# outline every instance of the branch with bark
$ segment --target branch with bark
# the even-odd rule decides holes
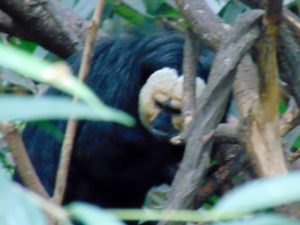
[[[238,67],[235,84],[235,96],[237,100],[240,113],[242,117],[241,124],[243,126],[244,136],[243,142],[251,156],[252,162],[258,173],[262,176],[278,175],[287,171],[282,149],[281,143],[275,142],[279,145],[273,150],[270,146],[274,146],[272,140],[280,140],[278,125],[277,102],[278,98],[272,98],[265,101],[264,96],[260,94],[258,82],[263,83],[263,78],[259,79],[253,62],[250,56],[246,55],[241,61]],[[165,208],[185,208],[189,203],[194,189],[201,178],[205,169],[205,162],[207,165],[207,159],[203,151],[205,142],[210,135],[210,132],[201,133],[201,122],[197,121],[197,116],[190,129],[195,137],[194,145],[191,145],[192,141],[187,140],[187,146],[185,156],[190,153],[190,158],[184,157],[183,161],[174,181],[172,186],[172,190]],[[228,26],[222,23],[208,8],[204,1],[182,0],[176,2],[193,30],[197,33],[204,42],[217,50],[222,42],[220,32],[224,36],[230,30]],[[267,52],[271,51],[271,59],[264,71],[268,74],[273,73],[278,75],[276,57],[273,51],[277,49],[276,42],[276,36],[271,36],[277,33],[275,26],[279,22],[282,4],[282,2],[276,2],[275,6],[266,5],[267,14],[264,21],[272,41],[270,45],[266,49]],[[271,115],[270,109],[274,110],[272,119],[270,123],[276,130],[270,130],[266,129],[266,125],[259,114],[261,109],[261,114]],[[277,83],[273,82],[273,84],[267,87],[268,95],[277,94],[278,88]],[[201,162],[198,171],[196,166],[189,166],[188,163],[194,157]],[[200,153],[192,155],[192,148],[198,148]],[[263,107],[257,107],[258,103],[267,104]],[[258,147],[264,153],[260,153],[254,148]],[[198,110],[196,115],[200,115],[201,109]],[[205,114],[201,114],[201,119],[205,118]],[[208,110],[205,113],[209,114],[212,112]],[[201,134],[202,139],[196,136]],[[274,158],[268,157],[270,153]],[[219,92],[218,97],[223,96]],[[267,105],[272,107],[268,109]],[[266,52],[261,55],[265,56]],[[192,176],[196,174],[199,176]],[[194,128],[198,126],[198,129]],[[262,134],[263,138],[260,138]],[[184,186],[180,182],[185,184]]]
[[[213,136],[217,141],[225,138],[225,142],[239,143],[245,146],[253,165],[260,176],[272,176],[287,172],[287,170],[281,146],[281,136],[299,124],[299,109],[294,108],[286,113],[279,124],[279,118],[277,109],[278,97],[278,65],[276,55],[279,34],[282,47],[281,61],[285,61],[286,71],[291,72],[285,75],[289,89],[299,107],[300,103],[299,78],[299,52],[300,22],[286,9],[282,9],[282,1],[245,1],[255,7],[264,7],[266,13],[261,24],[263,11],[259,10],[250,12],[236,21],[240,21],[232,27],[226,24],[212,12],[203,0],[177,0],[178,6],[192,30],[186,40],[185,51],[184,74],[187,75],[184,90],[184,111],[187,125],[190,115],[194,118],[192,123],[187,128],[184,134],[186,141],[186,149],[183,161],[173,183],[169,199],[165,207],[175,209],[191,207],[192,203],[209,164],[209,158]],[[88,24],[55,0],[44,1],[30,0],[21,3],[17,0],[0,1],[0,30],[26,39],[33,40],[63,57],[67,57],[83,45]],[[196,108],[193,98],[195,94],[194,81],[195,65],[196,39],[191,33],[197,34],[207,45],[218,51],[213,68],[211,72],[207,87]],[[76,129],[76,122],[71,121],[67,130],[66,140],[62,152],[60,171],[57,180],[55,195],[56,202],[61,203],[64,191],[68,165]],[[218,125],[222,117],[233,84],[234,92],[241,117],[240,123],[236,125]],[[220,182],[225,183],[236,169],[241,169],[248,165],[247,160],[241,161],[238,165],[229,160],[228,164],[219,168],[212,178],[214,181],[206,183],[212,190],[216,190]],[[7,142],[14,149],[24,149],[15,131],[5,128]],[[250,55],[246,54],[260,34],[258,26],[262,24],[264,28],[262,35],[256,48],[256,58],[259,66],[257,71]],[[81,74],[87,74],[90,54],[95,36],[86,42],[86,58],[83,62]],[[36,179],[33,188],[44,195]],[[282,11],[285,23],[278,29]],[[209,193],[200,198],[205,199]],[[93,35],[97,34],[94,27]],[[31,171],[29,163],[27,168]],[[208,187],[204,185],[202,190]],[[10,137],[13,132],[14,138]]]
[[[38,194],[46,199],[49,199],[49,196],[36,173],[32,164],[27,154],[27,152],[22,139],[21,135],[18,130],[13,124],[9,123],[0,124],[0,131],[3,135],[3,138],[6,142],[10,148],[14,160],[16,164],[17,169],[22,180],[26,186]]]
[[[56,0],[47,1],[31,0],[25,1],[12,0],[8,1],[0,1],[0,9],[8,16],[3,23],[11,34],[18,34],[16,31],[20,32],[21,37],[27,37],[26,34],[30,33],[30,40],[32,39],[44,47],[63,57],[68,57],[82,46],[85,38],[84,36],[87,26],[86,22],[70,10],[63,6]],[[21,32],[24,29],[14,29],[19,27],[26,27],[26,33]]]
[[[190,137],[187,140],[186,147],[183,160],[172,184],[172,188],[167,203],[164,208],[167,209],[175,209],[190,208],[193,199],[199,187],[200,182],[204,176],[209,164],[209,155],[212,144],[211,139],[214,130],[222,119],[230,93],[234,79],[235,69],[240,60],[252,46],[254,42],[259,36],[259,31],[256,25],[260,20],[263,13],[262,11],[253,11],[241,16],[237,21],[233,28],[231,33],[223,40],[214,62],[212,69],[209,76],[208,84],[199,100],[195,118],[191,125],[187,129]],[[164,221],[159,224],[170,224],[170,223]]]
[[[29,33],[24,30],[21,25],[16,23],[11,17],[4,12],[0,10],[0,31],[6,33],[10,35],[15,36],[29,40],[34,41],[35,41],[33,36]]]
[[[186,34],[184,49],[183,70],[184,77],[182,103],[182,113],[184,120],[184,127],[186,127],[192,120],[195,114],[196,102],[196,78],[198,59],[198,51],[199,53],[198,41],[195,35],[192,31],[188,30]]]
[[[67,124],[64,141],[62,146],[59,166],[56,178],[54,193],[53,200],[58,204],[62,204],[63,199],[66,188],[69,169],[71,158],[72,151],[76,134],[77,124],[77,120],[74,119],[70,119]],[[104,0],[98,0],[94,13],[89,25],[88,36],[87,36],[79,73],[79,78],[82,82],[86,79],[90,68],[90,62],[92,57],[94,44],[97,36],[97,33],[104,5]],[[74,100],[76,101],[79,99],[75,97]]]

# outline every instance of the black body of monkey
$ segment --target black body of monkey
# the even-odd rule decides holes
[[[152,187],[164,183],[171,183],[182,155],[183,147],[171,145],[168,141],[156,137],[147,130],[140,122],[138,112],[138,103],[139,93],[147,78],[154,72],[165,67],[169,67],[177,70],[181,74],[182,66],[183,38],[171,33],[160,33],[145,38],[128,37],[113,39],[103,39],[95,46],[94,55],[92,59],[91,69],[86,82],[106,104],[124,111],[136,118],[136,127],[128,128],[115,123],[80,121],[74,145],[65,199],[65,203],[75,200],[80,200],[106,207],[123,208],[140,207],[143,203],[146,192]],[[57,167],[60,155],[61,143],[41,129],[33,125],[29,125],[22,134],[31,159],[37,172],[48,192],[52,195]],[[213,53],[204,49],[199,57],[199,76],[206,79],[209,71]],[[80,54],[75,54],[68,60],[74,71],[78,72],[80,61]],[[64,133],[65,122],[61,121],[54,124]],[[57,91],[50,90],[50,94],[57,94]]]

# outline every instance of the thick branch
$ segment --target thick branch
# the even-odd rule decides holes
[[[8,14],[15,21],[21,26],[26,28],[28,31],[34,38],[37,42],[46,48],[63,57],[67,57],[79,48],[81,43],[83,43],[83,37],[79,28],[77,27],[84,29],[85,23],[79,17],[75,17],[72,13],[61,7],[59,3],[55,0],[48,1],[34,0],[21,1],[17,0],[10,0],[8,1],[0,1],[0,8]],[[78,26],[72,30],[73,26],[69,24],[78,24]],[[74,22],[69,22],[73,20]]]
[[[299,45],[300,43],[300,22],[299,18],[286,8],[284,8],[282,12],[282,17],[292,31],[293,33],[297,38]],[[259,0],[242,0],[242,2],[243,2],[251,7],[256,8],[263,8],[263,1]]]
[[[10,35],[15,36],[29,40],[33,41],[35,39],[28,33],[18,24],[9,16],[7,14],[0,10],[0,31],[6,33]]]
[[[167,209],[189,208],[192,200],[199,186],[199,183],[205,172],[209,163],[208,156],[211,146],[211,138],[214,130],[222,118],[231,89],[234,78],[235,68],[241,58],[249,49],[259,35],[258,29],[252,26],[258,21],[262,14],[261,10],[246,14],[240,18],[234,28],[231,34],[227,36],[220,49],[217,55],[212,69],[209,78],[208,84],[203,94],[200,98],[198,107],[196,117],[189,128],[192,136],[188,139],[183,160],[177,173],[172,185],[172,189],[166,206]],[[213,100],[214,104],[210,104]],[[163,221],[161,224],[165,224]]]
[[[257,172],[263,176],[273,176],[287,172],[287,168],[285,162],[279,129],[279,116],[278,112],[279,92],[278,79],[277,46],[278,30],[281,14],[282,1],[269,1],[265,0],[264,4],[266,8],[266,13],[263,20],[265,28],[262,36],[257,46],[258,53],[257,55],[258,69],[260,78],[259,81],[259,98],[252,115],[251,127],[254,131],[249,139],[255,142],[255,148],[251,148],[252,152],[251,153],[256,162],[258,162]]]
[[[223,36],[225,32],[229,31],[230,27],[222,22],[222,20],[213,13],[205,2],[206,1],[192,0],[176,0],[177,4],[186,20],[191,26],[192,30],[201,37],[199,38],[204,41],[206,45],[212,47],[213,49],[217,49]]]

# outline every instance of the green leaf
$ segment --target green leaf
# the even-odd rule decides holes
[[[0,113],[0,121],[17,120],[22,120],[26,121],[31,120],[62,119],[75,118],[79,119],[100,120],[122,122],[128,120],[127,115],[117,110],[111,108],[105,107],[99,111],[92,107],[81,102],[74,102],[72,99],[64,97],[58,97],[48,96],[37,98],[30,96],[16,96],[2,95],[0,98],[0,104],[1,108]]]
[[[17,186],[12,182],[3,174],[3,169],[0,165],[0,224],[3,225],[46,225],[47,223],[44,215],[41,209],[37,207],[33,200],[27,195],[25,193],[21,188]]]
[[[143,0],[144,4],[145,3],[147,10],[148,13],[152,14],[156,14],[157,10],[165,3],[165,0]]]
[[[144,24],[145,20],[145,17],[139,12],[127,5],[123,3],[121,3],[114,6],[114,12],[120,15],[124,18],[131,22],[132,23],[139,26]]]
[[[273,214],[261,214],[263,215],[258,215],[250,216],[237,220],[228,221],[224,222],[217,222],[210,225],[300,225],[300,222],[290,219],[284,217],[279,215]]]
[[[254,181],[237,188],[231,192],[221,199],[214,209],[209,213],[213,214],[218,215],[217,217],[227,218],[226,217],[230,218],[250,213],[256,211],[282,205],[296,202],[300,200],[300,172],[293,172],[282,176],[271,178],[267,178]]]
[[[281,115],[286,112],[288,108],[287,104],[281,101],[280,101],[278,105],[280,115]]]
[[[33,122],[34,125],[46,133],[50,135],[54,138],[57,142],[62,143],[64,139],[64,132],[63,132],[50,121],[44,120],[41,120]]]
[[[70,214],[72,218],[77,220],[81,222],[86,225],[115,225],[124,225],[124,223],[111,214],[105,211],[98,207],[84,203],[72,203],[66,207],[66,209]]]
[[[111,114],[110,118],[114,121],[116,121],[125,125],[133,125],[133,119],[129,116],[119,112],[113,111],[101,102],[97,96],[82,82],[73,76],[71,72],[65,64],[52,64],[48,62],[32,56],[30,54],[7,45],[0,44],[0,65],[7,68],[11,69],[29,78],[36,80],[36,81],[48,83],[61,90],[73,95],[77,95],[79,97],[88,104],[101,114],[103,115],[103,110],[107,115],[111,110]]]
[[[37,44],[34,43],[29,41],[23,40],[19,38],[15,37],[13,37],[9,39],[9,43],[16,47],[18,47],[18,49],[21,49],[29,53],[33,53],[37,47]]]
[[[300,148],[300,136],[298,136],[293,144],[293,147],[296,148]]]

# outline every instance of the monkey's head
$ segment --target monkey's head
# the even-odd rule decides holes
[[[181,111],[182,105],[183,83],[183,76],[178,74],[176,70],[166,67],[159,70],[150,75],[145,84],[142,88],[139,95],[139,114],[142,124],[153,134],[158,137],[170,140],[173,137],[178,135],[184,129],[184,123]],[[199,97],[205,88],[205,83],[201,78],[197,77],[196,80],[196,97]]]

